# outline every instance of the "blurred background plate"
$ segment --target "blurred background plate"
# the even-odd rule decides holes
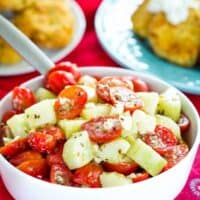
[[[100,6],[96,14],[95,21],[95,27],[98,38],[103,47],[112,58],[121,65],[128,68],[150,74],[155,75],[162,79],[166,81],[185,92],[196,94],[200,94],[200,68],[198,65],[194,68],[184,68],[168,62],[158,57],[152,52],[147,43],[138,39],[136,35],[135,36],[131,29],[132,26],[130,18],[132,13],[136,10],[138,6],[143,0],[104,0]]]
[[[75,18],[75,31],[73,37],[73,38],[69,45],[68,45],[64,48],[57,50],[52,50],[42,49],[48,56],[54,62],[56,62],[68,55],[79,43],[83,36],[85,31],[86,25],[86,20],[83,12],[79,5],[74,1],[72,1],[74,0],[70,1],[71,5],[71,9],[73,14]],[[0,76],[7,76],[18,75],[32,72],[35,70],[25,62],[20,62],[20,63],[12,65],[0,65]]]

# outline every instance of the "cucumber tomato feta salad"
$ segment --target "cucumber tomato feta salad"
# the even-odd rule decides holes
[[[12,92],[12,104],[13,108],[5,113],[1,120],[1,141],[2,145],[0,152],[10,163],[20,170],[34,177],[50,182],[63,185],[78,187],[109,187],[139,182],[162,173],[175,165],[186,156],[189,150],[188,146],[183,139],[183,135],[186,134],[189,128],[190,122],[186,115],[181,111],[181,102],[179,97],[175,90],[169,89],[160,94],[152,90],[145,81],[136,77],[128,76],[110,76],[100,77],[81,74],[74,63],[65,62],[57,65],[49,71],[45,77],[43,86],[34,91],[27,88],[19,87],[15,87]]]

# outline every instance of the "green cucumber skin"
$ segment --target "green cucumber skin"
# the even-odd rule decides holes
[[[140,139],[137,139],[133,142],[132,142],[131,146],[127,154],[127,155],[137,163],[149,173],[150,175],[155,176],[159,174],[167,163],[167,161],[163,158],[149,146],[146,144]]]
[[[158,114],[164,115],[169,117],[176,122],[177,122],[180,117],[181,111],[181,102],[180,98],[176,92],[172,89],[168,89],[168,90],[161,94],[159,99],[158,108],[157,110]]]

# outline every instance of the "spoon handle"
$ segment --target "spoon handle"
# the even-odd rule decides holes
[[[50,68],[54,66],[54,64],[38,47],[27,37],[9,21],[1,15],[0,16],[0,36],[8,42],[23,58],[39,72],[44,75],[49,69]]]

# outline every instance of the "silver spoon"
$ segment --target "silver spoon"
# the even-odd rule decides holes
[[[54,64],[38,47],[26,36],[9,21],[1,15],[0,16],[0,36],[9,43],[9,45],[13,47],[27,62],[39,72],[44,75],[50,68],[54,66]]]

